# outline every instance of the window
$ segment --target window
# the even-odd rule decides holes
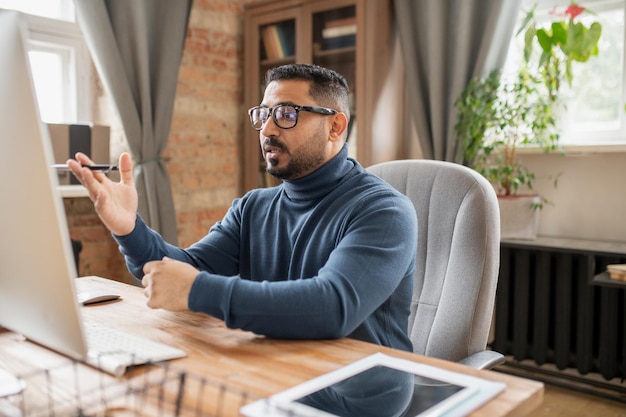
[[[82,120],[91,120],[91,60],[75,17],[73,0],[0,0],[0,7],[17,10],[27,14],[28,40],[27,46],[41,117],[44,122],[53,123],[70,123]]]
[[[583,64],[577,63],[573,65],[573,85],[564,89],[563,94],[566,104],[562,120],[563,128],[560,141],[564,145],[596,145],[626,143],[626,104],[624,58],[624,36],[625,6],[623,0],[579,0],[579,5],[588,8],[596,14],[585,13],[577,18],[584,22],[594,20],[599,21],[603,28],[599,46],[599,54]],[[523,0],[520,16],[524,16],[536,3],[538,20],[554,20],[550,13],[556,6],[561,12],[570,4],[570,0]],[[523,39],[519,36],[513,38],[503,73],[511,73],[519,66],[522,55]]]

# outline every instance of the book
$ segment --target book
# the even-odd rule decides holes
[[[261,33],[264,47],[267,59],[279,59],[279,53],[277,45],[274,39],[272,25],[262,27]]]
[[[351,25],[338,26],[334,27],[326,28],[322,30],[322,38],[330,38],[348,35],[356,34],[357,30],[357,24],[349,24]]]
[[[328,50],[347,47],[353,47],[356,42],[356,34],[349,34],[351,35],[346,35],[329,38],[323,38],[323,49]]]
[[[622,281],[626,281],[626,264],[613,264],[611,265],[607,265],[607,270],[609,273],[611,279],[621,280]]]
[[[295,55],[295,26],[288,24],[272,24],[266,26],[261,29],[263,44],[268,59],[281,59],[286,57]]]
[[[285,52],[282,45],[279,33],[279,26],[277,25],[271,25],[269,28],[271,40],[274,46],[276,53],[276,58],[284,58],[285,56]]]
[[[295,26],[291,24],[282,24],[277,26],[278,38],[281,46],[281,50],[283,54],[283,58],[295,55]]]
[[[356,25],[356,18],[357,17],[353,16],[352,17],[330,20],[326,21],[324,25],[325,28],[330,28],[343,26],[352,25]]]

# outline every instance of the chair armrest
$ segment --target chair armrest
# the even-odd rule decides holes
[[[470,366],[477,369],[490,369],[505,362],[505,357],[501,353],[494,351],[488,350],[484,350],[471,355],[459,361],[459,363]]]

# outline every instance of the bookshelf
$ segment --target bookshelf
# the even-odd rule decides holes
[[[250,3],[246,6],[244,22],[244,107],[247,109],[260,103],[263,95],[263,82],[266,71],[275,66],[292,63],[313,63],[336,70],[347,79],[351,92],[350,154],[364,166],[370,165],[373,139],[372,121],[379,94],[390,64],[392,11],[391,0],[275,0]],[[243,164],[242,187],[244,192],[254,188],[275,185],[276,181],[265,173],[259,145],[259,133],[251,129],[246,117],[243,133]]]

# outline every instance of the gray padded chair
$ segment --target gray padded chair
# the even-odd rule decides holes
[[[418,250],[413,295],[409,320],[409,334],[413,343],[415,353],[463,363],[481,369],[487,369],[504,362],[504,356],[497,352],[486,350],[492,319],[499,268],[500,238],[500,227],[498,201],[493,188],[485,178],[473,170],[455,163],[430,160],[401,160],[377,164],[367,169],[412,199],[418,218]]]

